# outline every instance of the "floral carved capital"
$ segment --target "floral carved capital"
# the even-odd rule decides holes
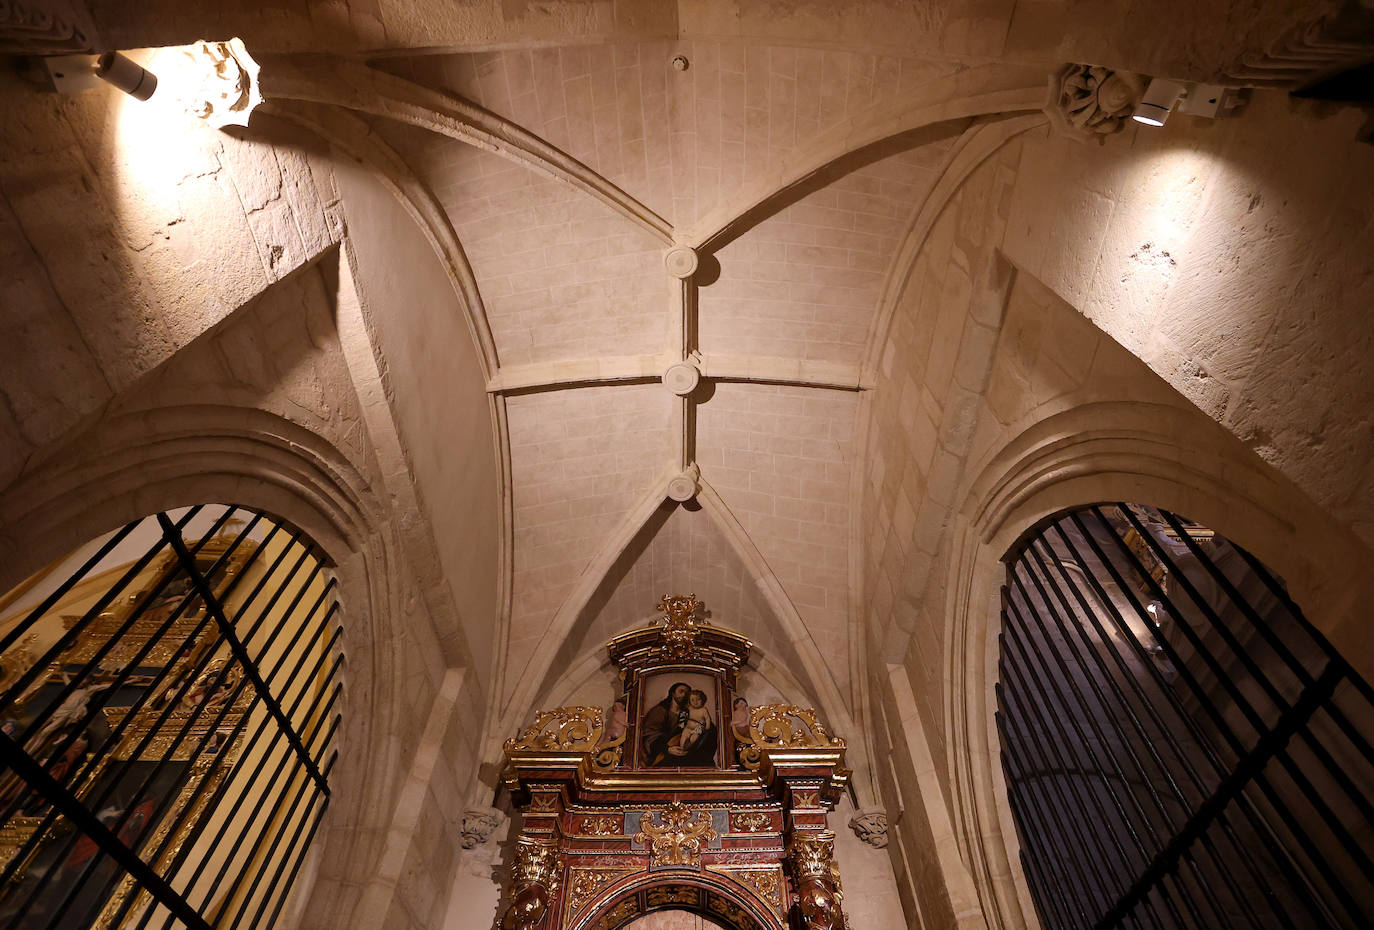
[[[794,833],[788,848],[788,856],[795,878],[799,883],[813,878],[831,881],[835,834],[831,831],[823,831]]]

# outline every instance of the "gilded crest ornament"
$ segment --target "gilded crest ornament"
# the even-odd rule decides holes
[[[677,659],[686,658],[696,650],[701,627],[706,622],[698,618],[700,604],[693,593],[686,596],[664,594],[657,609],[664,615],[660,622],[663,630],[660,650],[663,655]]]
[[[699,864],[702,848],[718,838],[708,811],[694,812],[675,800],[671,805],[659,813],[660,823],[654,824],[654,811],[646,812],[641,816],[640,831],[634,837],[634,841],[649,847],[652,864],[667,866],[693,866]]]
[[[603,731],[603,711],[601,707],[579,706],[562,707],[538,712],[532,725],[520,732],[518,736],[507,740],[505,744],[506,751],[525,750],[547,751],[552,750],[579,750],[590,751],[596,748]]]

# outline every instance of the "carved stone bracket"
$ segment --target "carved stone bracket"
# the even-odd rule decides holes
[[[1121,131],[1132,114],[1144,91],[1144,82],[1139,75],[1086,64],[1067,64],[1050,79],[1051,101],[1047,111],[1053,121],[1060,129],[1080,138],[1102,141],[1107,136]]]
[[[462,815],[460,844],[463,849],[472,849],[486,843],[494,833],[508,819],[500,811],[493,809],[474,809],[465,810]]]
[[[877,848],[885,848],[888,844],[888,822],[886,812],[879,810],[858,813],[848,821],[848,825],[858,838],[868,845]]]
[[[249,54],[241,40],[236,38],[226,41],[199,41],[187,47],[179,64],[183,72],[173,84],[182,89],[177,95],[188,113],[218,128],[228,125],[247,125],[251,112],[263,99],[258,78],[259,66]]]

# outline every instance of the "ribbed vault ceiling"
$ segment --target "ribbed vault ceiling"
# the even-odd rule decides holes
[[[767,659],[787,669],[839,728],[855,728],[861,672],[851,613],[854,462],[865,366],[878,356],[893,282],[903,281],[912,231],[960,144],[992,119],[1039,108],[1043,70],[1007,69],[975,72],[915,58],[734,43],[651,41],[383,59],[368,78],[349,65],[349,83],[377,96],[344,104],[367,114],[365,131],[334,126],[409,198],[463,284],[476,336],[490,342],[488,386],[508,439],[508,593],[502,623],[493,734],[505,731],[610,637],[647,618],[661,593],[690,590],[704,600],[715,622],[746,632]],[[690,357],[705,374],[694,393],[676,397],[660,380],[666,366]],[[681,281],[664,265],[673,246],[696,246],[701,262],[695,275]],[[669,479],[699,468],[701,492],[685,506],[665,498]],[[331,102],[325,92],[300,88],[287,96]]]

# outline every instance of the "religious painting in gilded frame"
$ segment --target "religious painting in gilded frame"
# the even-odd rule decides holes
[[[639,685],[639,708],[636,740],[640,768],[719,768],[722,731],[720,712],[722,685],[719,676],[680,669],[667,669],[642,676]]]

